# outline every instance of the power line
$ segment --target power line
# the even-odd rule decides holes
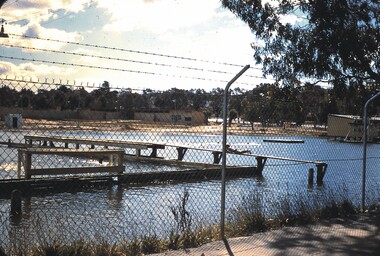
[[[53,42],[83,46],[88,47],[92,47],[100,49],[105,49],[110,50],[127,52],[140,54],[156,56],[160,57],[171,58],[190,61],[200,62],[213,64],[230,66],[239,67],[244,67],[244,65],[230,63],[213,61],[195,58],[180,56],[164,54],[159,53],[151,52],[136,50],[122,48],[112,47],[100,45],[84,43],[74,42],[48,38],[33,37],[31,36],[13,34],[9,34],[10,36],[14,36],[32,39],[43,40]],[[261,70],[260,68],[253,67],[249,67],[252,69]]]
[[[60,65],[76,67],[88,68],[99,69],[115,71],[119,71],[133,73],[149,75],[156,75],[168,77],[174,77],[184,79],[191,79],[196,80],[209,81],[226,83],[229,81],[225,80],[222,80],[206,78],[202,77],[188,76],[169,74],[155,72],[136,70],[119,68],[115,68],[99,66],[92,65],[78,64],[69,63],[63,62],[53,61],[34,59],[6,56],[0,56],[0,58],[15,60],[27,61],[44,63],[49,64]],[[240,84],[253,86],[253,84],[237,82],[235,82]]]
[[[72,55],[76,56],[87,57],[103,59],[121,61],[142,64],[160,66],[164,67],[175,68],[186,69],[196,71],[208,72],[224,74],[226,74],[231,75],[235,73],[218,70],[206,69],[188,66],[173,65],[169,64],[154,62],[144,61],[134,60],[122,58],[109,57],[107,56],[95,55],[80,53],[71,52],[65,51],[61,51],[49,49],[31,47],[14,45],[10,44],[2,44],[2,46],[22,49],[39,51],[55,53]],[[248,77],[254,78],[267,79],[267,78],[250,75],[245,75]]]

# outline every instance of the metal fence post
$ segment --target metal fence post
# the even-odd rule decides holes
[[[230,255],[233,255],[229,246],[228,242],[225,237],[224,227],[225,225],[225,187],[226,165],[226,158],[227,124],[227,113],[228,107],[227,109],[228,101],[228,92],[230,87],[244,72],[250,68],[250,65],[246,65],[232,80],[230,80],[226,86],[224,91],[223,112],[223,130],[222,153],[222,160],[221,187],[221,220],[220,225],[221,233],[221,237]]]
[[[367,137],[367,110],[369,103],[373,101],[375,99],[380,96],[380,92],[379,92],[368,100],[365,104],[364,108],[363,121],[363,139],[362,137],[363,144],[363,162],[362,181],[362,210],[364,213],[365,209],[365,193],[366,173],[366,157]]]

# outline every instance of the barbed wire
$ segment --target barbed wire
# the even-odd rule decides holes
[[[208,78],[202,77],[189,76],[170,74],[156,72],[136,70],[120,68],[108,67],[91,65],[70,63],[54,61],[35,59],[26,58],[22,57],[16,57],[0,55],[0,58],[15,60],[28,61],[33,62],[37,62],[49,64],[69,66],[87,68],[100,69],[104,70],[119,71],[133,73],[151,75],[157,75],[167,77],[172,77],[184,79],[189,79],[207,81],[220,82],[225,83],[229,82],[227,80],[215,79]],[[253,86],[257,86],[256,85],[250,84],[251,83],[235,82],[238,84]]]
[[[77,45],[81,46],[97,48],[110,50],[127,52],[140,54],[156,56],[161,57],[177,59],[191,61],[207,63],[213,64],[230,66],[239,67],[244,67],[245,65],[229,63],[225,62],[220,62],[202,59],[196,58],[187,57],[174,55],[164,54],[154,52],[150,52],[130,49],[112,47],[101,45],[92,44],[61,40],[49,38],[34,37],[32,36],[14,34],[8,33],[9,36],[23,37],[24,38],[42,40],[67,44]],[[250,67],[250,69],[254,69],[262,71],[261,70],[261,68],[255,67]]]
[[[22,46],[10,44],[1,44],[2,46],[30,50],[47,52],[54,53],[71,55],[83,57],[99,58],[100,59],[113,60],[140,64],[160,66],[164,67],[173,68],[186,69],[195,71],[208,72],[231,75],[235,73],[220,70],[206,69],[188,66],[173,65],[164,63],[153,62],[136,60],[121,58],[90,54],[70,52],[66,51],[63,51],[48,49],[32,47]],[[247,74],[246,77],[257,78],[263,79],[266,80],[273,80],[264,77],[256,76]]]

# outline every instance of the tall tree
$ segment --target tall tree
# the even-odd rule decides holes
[[[252,44],[254,51],[254,57],[257,63],[262,64],[264,74],[271,74],[278,80],[282,80],[285,84],[293,85],[305,77],[316,79],[317,81],[324,80],[330,81],[354,79],[363,80],[371,80],[380,83],[380,1],[376,0],[269,0],[222,0],[222,4],[247,23],[257,38],[256,42]]]
[[[8,1],[6,0],[0,0],[0,9],[4,3]]]
[[[223,108],[223,100],[224,90],[221,88],[213,88],[210,95],[210,107],[211,111],[210,111],[217,119],[221,116]]]

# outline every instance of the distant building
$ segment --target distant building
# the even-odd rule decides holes
[[[328,119],[327,137],[337,140],[349,142],[361,142],[363,134],[363,124],[362,117],[358,116],[347,115],[329,114]],[[378,141],[380,137],[380,118],[374,117],[369,120],[368,124],[367,135],[367,140],[371,142]]]
[[[134,117],[135,120],[139,120],[147,122],[156,122],[176,124],[187,125],[203,125],[207,124],[207,117],[205,113],[201,111],[187,110],[172,110],[168,111],[156,110],[145,110],[147,111],[135,112]]]
[[[22,128],[23,122],[22,115],[20,114],[8,114],[6,115],[5,115],[4,119],[6,127],[11,128]]]

